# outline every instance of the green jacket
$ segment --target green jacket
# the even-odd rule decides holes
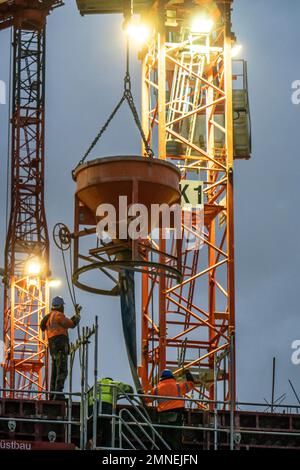
[[[115,381],[105,378],[103,379],[99,379],[97,383],[97,397],[100,402],[100,394],[101,396],[101,401],[104,403],[113,404],[113,393],[116,393],[116,400],[121,395],[125,393],[133,393],[133,389],[130,385],[120,382]],[[88,401],[89,405],[93,405],[93,388],[89,394]],[[110,385],[114,385],[114,387],[108,386]]]

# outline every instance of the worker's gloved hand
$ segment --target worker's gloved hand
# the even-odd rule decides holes
[[[79,314],[74,315],[71,319],[73,321],[74,325],[75,326],[76,326],[80,323],[81,317]]]
[[[195,382],[195,380],[192,374],[188,369],[187,371],[185,371],[186,380],[191,382]]]
[[[83,307],[78,304],[76,304],[75,307],[75,311],[77,315],[79,315],[82,309],[82,308]]]

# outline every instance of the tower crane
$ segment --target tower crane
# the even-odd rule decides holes
[[[195,392],[202,408],[201,399],[211,400],[222,399],[225,406],[234,403],[236,392],[235,353],[235,284],[234,261],[234,159],[250,159],[251,147],[246,65],[242,60],[239,71],[233,73],[233,56],[239,48],[231,26],[232,0],[136,0],[130,1],[76,0],[81,15],[102,14],[124,14],[128,21],[128,11],[139,16],[138,24],[145,27],[127,28],[128,33],[148,30],[148,35],[140,49],[142,83],[141,96],[141,113],[142,129],[151,148],[157,143],[156,155],[158,159],[175,163],[180,171],[182,187],[200,192],[204,215],[202,230],[193,222],[193,235],[198,241],[198,248],[191,250],[186,242],[189,238],[188,227],[182,224],[183,236],[178,259],[178,244],[173,242],[173,251],[166,257],[166,241],[161,237],[157,245],[158,262],[150,269],[143,269],[141,285],[141,353],[138,373],[144,390],[149,390],[152,384],[156,383],[163,369],[168,368],[177,376],[189,368],[196,378]],[[84,216],[85,202],[82,196],[75,221],[76,247],[81,237],[95,232],[94,228],[87,229],[85,225],[94,225],[89,218]],[[95,255],[94,267],[99,269],[99,249],[94,248],[85,256],[75,251],[75,258],[89,261],[76,272],[86,272],[93,268],[92,260]],[[164,264],[181,270],[181,279],[161,272],[162,259]],[[144,267],[149,261],[150,253],[143,250]],[[98,291],[87,286],[89,293]],[[146,155],[144,142],[141,154]],[[110,262],[103,262],[103,268],[107,267]],[[86,288],[78,282],[78,287]]]
[[[56,8],[64,4],[59,0],[13,0],[0,2],[0,31],[12,27],[11,113],[10,174],[10,213],[5,252],[4,295],[4,310],[3,333],[5,352],[3,367],[3,386],[8,396],[34,398],[46,390],[48,382],[47,346],[39,329],[39,324],[43,316],[47,313],[49,301],[49,242],[44,202],[45,138],[45,37],[47,16]],[[33,394],[25,393],[32,390]]]

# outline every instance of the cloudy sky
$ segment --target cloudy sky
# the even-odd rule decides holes
[[[298,212],[300,169],[299,151],[300,137],[300,106],[293,105],[291,99],[291,83],[300,77],[300,64],[298,55],[300,6],[299,0],[234,0],[233,27],[241,44],[248,64],[253,140],[253,160],[236,162],[235,171],[236,269],[237,367],[238,400],[260,401],[271,396],[272,357],[277,357],[276,396],[287,393],[287,402],[295,402],[287,384],[290,377],[300,395],[300,367],[291,363],[291,343],[300,337],[299,302],[299,276],[300,254],[299,246],[300,218]],[[104,16],[80,17],[73,1],[67,0],[66,6],[54,12],[48,20],[47,51],[46,185],[46,208],[50,233],[56,222],[61,221],[72,227],[74,184],[71,177],[71,170],[80,159],[88,144],[120,96],[124,66],[124,40],[121,28],[121,17]],[[120,319],[119,299],[107,299],[78,292],[78,300],[84,306],[83,315],[84,323],[90,324],[97,313],[100,318],[100,375],[111,375],[121,380],[131,380],[126,358]],[[93,156],[139,152],[139,142],[133,126],[121,112]],[[0,173],[1,221],[5,220],[7,108],[1,105],[0,110]],[[7,80],[9,57],[9,32],[0,32],[0,79]],[[63,269],[60,255],[53,246],[51,253],[51,265],[54,276],[63,278]],[[134,61],[135,94],[139,95],[139,63]],[[4,249],[5,233],[4,222],[0,228],[0,243]],[[71,304],[65,287],[64,291],[70,311]],[[3,248],[0,261],[3,264]]]

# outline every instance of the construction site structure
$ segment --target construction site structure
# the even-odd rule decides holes
[[[193,372],[197,385],[194,390],[199,398],[212,400],[218,397],[228,404],[234,402],[236,396],[235,359],[235,292],[234,269],[234,196],[233,191],[234,159],[250,159],[251,146],[246,67],[242,60],[238,72],[234,77],[232,55],[237,42],[231,28],[231,0],[217,1],[198,0],[194,2],[179,1],[127,2],[132,11],[140,14],[142,22],[148,25],[150,37],[139,53],[142,65],[141,118],[143,130],[149,146],[155,149],[156,158],[174,163],[181,172],[182,199],[191,207],[192,229],[183,222],[180,247],[174,238],[166,241],[162,231],[158,241],[150,240],[151,248],[147,250],[148,242],[140,245],[145,265],[152,261],[152,268],[145,268],[142,274],[141,327],[141,357],[138,372],[144,390],[149,390],[166,367],[179,376],[186,368]],[[88,1],[77,0],[81,15],[124,12],[124,2]],[[78,214],[75,224],[75,234],[88,235],[84,226],[88,218]],[[181,271],[180,278],[161,271],[160,264]],[[95,247],[85,256],[78,257],[90,261],[95,252]],[[202,224],[196,220],[199,206],[202,210]],[[147,154],[144,141],[141,154]],[[191,246],[191,235],[195,242]]]
[[[49,306],[49,288],[48,281],[50,277],[49,260],[49,242],[44,202],[45,155],[45,40],[46,18],[51,11],[64,3],[58,0],[46,1],[0,1],[0,29],[12,28],[11,55],[12,59],[11,80],[11,136],[9,149],[10,155],[10,199],[7,203],[10,208],[10,213],[5,251],[4,294],[4,328],[3,335],[5,347],[5,354],[3,368],[3,385],[5,389],[15,389],[19,392],[14,396],[25,397],[28,390],[35,390],[37,397],[48,388],[48,367],[47,346],[39,327],[42,317],[47,313]],[[7,392],[11,397],[14,392]]]
[[[201,237],[201,249],[190,250],[186,241],[189,237],[183,225],[182,250],[182,261],[183,277],[182,282],[169,281],[162,277],[158,284],[156,279],[144,278],[143,287],[142,310],[143,321],[141,374],[143,383],[151,382],[165,367],[179,373],[180,369],[191,369],[197,378],[200,395],[214,400],[214,372],[224,385],[224,400],[235,399],[235,363],[234,250],[233,191],[233,155],[232,66],[231,54],[232,38],[230,27],[230,6],[227,2],[213,10],[214,29],[209,32],[190,32],[188,23],[193,20],[189,11],[180,3],[169,8],[162,3],[158,13],[158,23],[153,40],[143,57],[142,82],[143,123],[151,139],[157,130],[159,159],[172,158],[180,168],[186,185],[190,180],[197,181],[203,187],[204,203],[204,230],[195,235]],[[159,298],[151,319],[151,305],[155,304],[156,291]],[[222,223],[218,223],[218,219],[222,214]],[[231,368],[227,365],[231,358]]]
[[[105,450],[101,446],[101,417],[107,417],[107,411],[102,416],[101,407],[101,393],[96,400],[92,408],[88,405],[90,395],[96,387],[99,375],[98,362],[98,319],[91,328],[84,328],[76,342],[70,345],[69,384],[66,401],[33,400],[3,397],[4,389],[0,390],[0,450],[65,450],[86,449],[88,441],[92,438],[89,448],[93,450]],[[203,409],[198,406],[198,399],[190,397],[185,399],[184,425],[182,429],[182,442],[184,451],[190,453],[206,450],[221,450],[300,449],[300,407],[276,404],[256,403],[235,403],[235,407],[224,411],[224,402],[213,403],[213,409],[209,409],[212,404],[203,399]],[[138,394],[123,394],[122,404],[117,404],[116,399],[118,393],[112,393],[113,398],[111,417],[111,450],[131,450],[164,451],[169,450],[169,444],[159,435],[160,427],[154,397],[149,397],[149,405],[145,407],[143,403],[145,396]],[[73,376],[76,370],[76,357],[79,353],[83,366],[81,370],[81,390],[73,389]],[[172,424],[166,426],[171,430]]]
[[[151,25],[152,35],[139,54],[142,64],[142,126],[149,145],[156,148],[157,164],[172,181],[174,195],[180,173],[183,202],[191,203],[193,244],[191,249],[188,226],[182,225],[183,236],[179,244],[161,237],[157,245],[152,241],[142,247],[143,258],[139,266],[142,279],[141,320],[141,355],[138,373],[145,391],[156,382],[162,369],[169,367],[177,376],[187,367],[193,372],[197,384],[192,396],[187,397],[183,433],[183,444],[186,449],[300,449],[300,428],[299,407],[278,404],[236,403],[235,386],[234,231],[233,171],[234,160],[250,158],[251,148],[246,66],[243,61],[233,65],[232,56],[236,40],[231,30],[231,0],[159,1],[136,0],[132,9]],[[68,401],[47,401],[47,346],[37,328],[48,308],[49,270],[49,245],[43,198],[44,181],[45,45],[45,24],[47,15],[62,1],[0,1],[0,29],[13,28],[13,52],[11,170],[11,212],[6,249],[4,334],[5,342],[4,383],[0,393],[0,449],[85,449],[87,441],[88,420],[92,419],[94,437],[97,433],[97,403],[90,412],[88,404],[91,383],[96,385],[99,372],[97,368],[98,344],[95,339],[93,379],[89,374],[92,362],[88,347],[98,327],[86,329],[71,348]],[[139,393],[125,396],[123,405],[112,404],[112,447],[116,449],[167,450],[158,433],[156,406],[144,406]],[[59,228],[60,240],[69,246],[72,236],[76,246],[81,236],[95,235],[94,218],[85,223],[80,217],[90,215],[81,201],[77,201],[76,234],[70,234],[64,225]],[[81,14],[124,13],[124,1],[77,0]],[[98,259],[98,269],[112,279],[109,248],[103,251],[99,247],[90,247],[88,262]],[[81,353],[81,390],[74,392],[72,382],[74,353]],[[211,29],[191,28],[192,17],[204,13],[211,21]],[[77,181],[95,165],[98,170],[111,162],[104,159],[77,169]],[[132,165],[147,173],[148,161],[137,162],[137,157],[128,157]],[[198,224],[194,206],[202,206],[204,215],[202,225]],[[104,286],[97,286],[103,295],[119,295],[116,281],[115,289],[105,292]],[[116,261],[123,268],[131,264],[126,256]],[[160,174],[151,182],[158,185]],[[135,258],[131,266],[138,271]],[[232,65],[241,67],[233,73]],[[81,287],[93,291],[91,285]],[[142,155],[146,151],[143,140]],[[92,447],[97,448],[97,438]]]

